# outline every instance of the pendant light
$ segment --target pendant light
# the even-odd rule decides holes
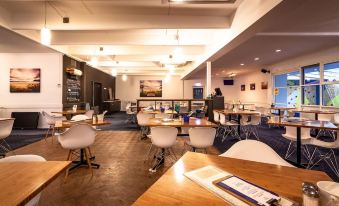
[[[46,11],[47,10],[46,7],[46,0],[44,3],[44,26],[41,30],[40,32],[41,42],[44,45],[50,45],[51,43],[51,33],[50,28],[49,30],[46,26],[46,20],[47,16]]]

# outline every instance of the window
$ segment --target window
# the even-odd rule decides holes
[[[325,106],[339,106],[339,62],[334,62],[330,63],[324,64],[324,83],[322,87],[322,96],[323,94],[322,101],[322,105]]]
[[[305,105],[320,105],[320,68],[319,64],[314,64],[316,65],[313,65],[302,67],[303,77],[302,94],[303,92],[302,99],[302,103]]]
[[[294,107],[298,107],[300,104],[300,86],[299,88],[300,82],[300,72],[296,71],[297,72],[285,73],[287,74],[276,75],[274,80],[275,90],[275,105],[280,106]]]
[[[302,67],[303,75],[303,79],[304,85],[311,84],[319,84],[320,82],[320,69],[319,64],[315,64],[317,65],[313,65]]]
[[[339,82],[339,62],[334,62],[332,63],[324,64],[324,82]]]

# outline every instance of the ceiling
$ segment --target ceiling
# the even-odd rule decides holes
[[[264,16],[231,42],[209,58],[212,63],[212,76],[227,77],[232,73],[239,75],[261,69],[278,62],[301,55],[327,48],[337,46],[339,42],[339,16],[337,11],[339,10],[339,1],[335,0],[318,1],[310,0],[285,0]],[[187,78],[200,78],[205,76],[204,68],[206,67],[202,63],[198,68],[189,74]],[[278,48],[282,52],[275,52]],[[259,61],[254,59],[259,57]]]
[[[109,73],[115,68],[119,74],[144,75],[167,75],[170,69],[164,64],[177,64],[174,73],[179,75],[183,78],[213,54],[228,43],[283,0],[231,0],[227,3],[205,3],[188,3],[183,0],[171,3],[167,0],[34,0],[0,0],[0,25],[14,31],[35,41],[40,43],[40,30],[44,25],[44,16],[46,10],[46,26],[52,30],[52,39],[50,48],[87,62],[97,68]],[[62,22],[62,17],[69,17],[70,23],[66,24]]]

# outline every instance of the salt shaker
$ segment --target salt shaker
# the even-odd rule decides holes
[[[315,184],[311,183],[305,182],[302,184],[303,200],[303,206],[318,206],[319,204],[319,191],[318,187]]]

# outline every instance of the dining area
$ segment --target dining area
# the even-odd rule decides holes
[[[171,205],[194,206],[339,206],[339,54],[338,34],[335,30],[339,27],[339,1],[281,0],[128,0],[121,1],[83,0],[2,0],[0,7],[0,206],[128,206]]]

